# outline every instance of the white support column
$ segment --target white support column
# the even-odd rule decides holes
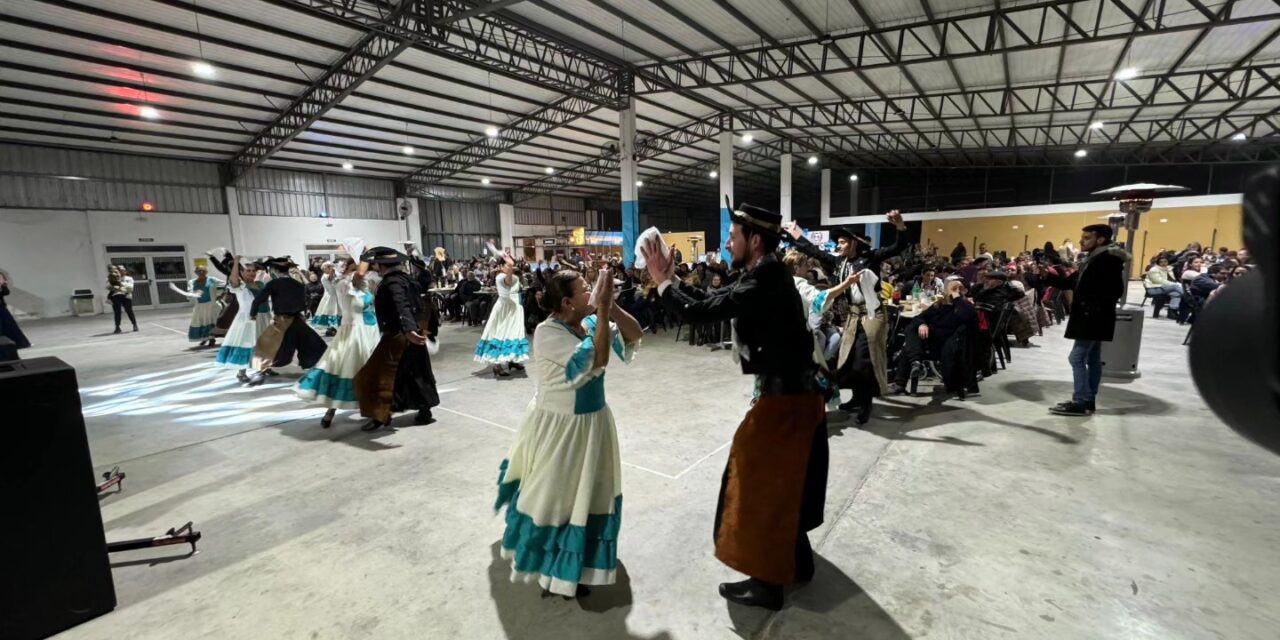
[[[734,198],[734,156],[733,132],[729,130],[723,130],[720,135],[719,179],[720,187],[719,207],[721,212],[720,219],[720,231],[719,246],[722,258],[725,262],[731,262],[732,258],[727,248],[729,238],[731,222],[729,207],[735,205]]]
[[[514,245],[514,204],[504,203],[499,203],[500,240],[501,244],[500,250],[510,248],[513,256],[517,256],[517,249]]]
[[[784,226],[792,221],[792,154],[787,153],[780,156],[780,202],[779,213],[782,219]]]
[[[224,187],[224,191],[227,210],[231,244],[230,248],[233,255],[244,255],[247,251],[244,241],[239,209],[238,192],[234,186],[229,185]]]
[[[623,239],[623,260],[625,268],[630,269],[634,265],[636,244],[640,233],[639,224],[638,189],[637,185],[638,175],[635,161],[636,111],[636,102],[633,96],[628,98],[627,108],[619,111],[619,132],[621,215]]]
[[[820,218],[823,224],[829,224],[828,221],[831,217],[831,170],[825,167],[821,172]]]

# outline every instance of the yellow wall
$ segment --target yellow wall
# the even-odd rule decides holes
[[[697,256],[705,254],[708,250],[704,232],[669,232],[661,234],[665,243],[669,246],[674,246],[679,249],[685,262],[697,262]],[[694,253],[692,239],[697,239],[697,244],[698,250]]]
[[[1067,238],[1078,247],[1081,227],[1091,224],[1105,223],[1105,212],[1093,212],[926,220],[922,222],[922,245],[936,244],[940,254],[949,254],[957,242],[963,242],[970,255],[975,255],[977,243],[985,243],[990,251],[1006,250],[1010,255],[1040,247],[1048,240],[1058,247]],[[1149,257],[1164,249],[1181,250],[1190,242],[1198,241],[1208,249],[1212,241],[1214,248],[1225,246],[1235,250],[1243,247],[1242,235],[1241,206],[1237,204],[1156,209],[1143,215],[1134,242],[1134,276],[1140,275]],[[1119,241],[1124,242],[1126,238],[1122,230]]]

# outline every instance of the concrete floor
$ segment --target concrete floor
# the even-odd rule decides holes
[[[674,343],[670,333],[648,338],[633,366],[614,365],[607,387],[621,436],[626,502],[619,583],[579,602],[540,598],[537,587],[511,584],[495,549],[503,523],[492,511],[497,472],[534,385],[524,376],[495,382],[469,355],[479,332],[449,324],[435,365],[444,401],[436,424],[416,428],[400,417],[394,429],[366,435],[344,417],[328,432],[317,426],[320,412],[295,401],[286,379],[256,390],[241,389],[229,373],[211,368],[212,351],[188,349],[183,312],[142,313],[142,333],[111,336],[106,317],[25,323],[35,347],[23,357],[58,356],[77,368],[96,470],[119,466],[129,474],[123,492],[101,503],[109,540],[151,536],[192,519],[205,537],[194,557],[141,551],[113,556],[119,609],[61,635],[65,638],[608,638],[1188,638],[1275,639],[1280,631],[1280,459],[1237,437],[1207,410],[1187,374],[1183,329],[1168,321],[1147,321],[1140,380],[1105,383],[1098,414],[1086,420],[1050,416],[1044,406],[1069,396],[1068,344],[1055,326],[1030,350],[1015,350],[1011,367],[983,384],[983,395],[965,402],[896,397],[877,404],[876,417],[863,429],[832,413],[827,524],[812,537],[820,557],[816,580],[791,594],[787,608],[777,614],[727,605],[716,593],[717,582],[739,578],[713,558],[710,533],[717,487],[734,427],[746,408],[749,385],[725,355]]]

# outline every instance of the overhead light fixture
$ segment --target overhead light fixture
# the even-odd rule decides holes
[[[938,227],[937,232],[943,232],[943,229]]]
[[[741,135],[741,141],[745,144],[750,144],[754,140],[753,136],[749,133],[745,133]]]
[[[1085,158],[1088,154],[1085,149],[1080,149],[1074,152],[1074,156],[1078,158]]]
[[[718,176],[718,172],[714,170],[713,170],[709,172],[709,177],[712,178],[717,178]]]
[[[147,119],[158,119],[160,115],[157,109],[149,105],[143,105],[138,112],[140,116]]]
[[[415,155],[415,148],[410,145],[404,145],[402,148],[402,152],[406,155]]]
[[[1105,123],[1101,121],[1093,121],[1089,126],[1090,129],[1095,130],[1101,130],[1105,125]]]
[[[643,181],[638,180],[635,182],[635,186],[638,187],[642,187],[643,185]]]
[[[1043,229],[1045,225],[1044,224],[1041,224],[1037,225],[1038,228]]]
[[[849,181],[854,182],[858,181],[858,179],[859,179],[857,174],[851,174],[849,177]]]
[[[815,165],[819,162],[817,156],[809,156],[806,162],[810,165]]]
[[[486,136],[491,137],[498,137],[499,133],[498,127],[490,126],[485,129]]]
[[[341,167],[345,170],[349,171],[353,170],[354,166],[350,161],[347,161],[342,163]]]
[[[209,63],[202,61],[196,61],[191,64],[192,72],[197,76],[204,78],[212,78],[216,73],[216,69]]]
[[[1012,225],[1012,229],[1014,230],[1018,230],[1019,229],[1019,225]]]
[[[488,178],[486,177],[481,179],[481,183],[485,185],[489,185],[492,181]]]
[[[1131,80],[1139,76],[1140,71],[1134,67],[1126,67],[1116,72],[1114,79],[1121,81]]]
[[[546,167],[545,166],[544,171],[547,175],[551,175],[555,172],[554,168],[550,167]]]
[[[1238,132],[1230,138],[1234,141],[1243,141],[1247,139],[1246,134],[1242,132]]]
[[[1166,218],[1163,218],[1159,219],[1160,224],[1161,223],[1167,223],[1168,221],[1168,219]]]

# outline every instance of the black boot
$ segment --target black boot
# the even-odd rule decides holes
[[[745,606],[759,607],[775,611],[781,610],[783,602],[783,590],[781,586],[770,584],[753,578],[744,581],[733,583],[720,583],[719,592],[722,597],[729,601]]]
[[[858,425],[863,425],[868,422],[871,414],[872,404],[869,400],[867,403],[858,408],[855,418],[855,423]]]
[[[382,423],[375,419],[371,419],[360,427],[361,431],[370,432],[375,431],[382,427],[387,425]]]
[[[114,330],[113,334],[119,334],[123,332],[119,326],[116,326]]]
[[[416,414],[414,422],[415,425],[428,425],[434,423],[435,420],[430,409],[422,409]]]

